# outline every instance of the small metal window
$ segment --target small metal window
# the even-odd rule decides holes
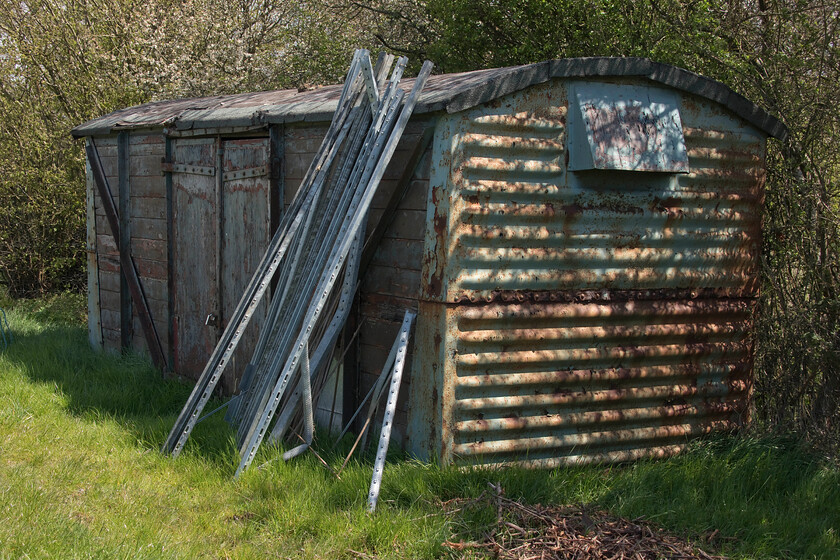
[[[652,87],[597,83],[575,83],[569,103],[577,105],[577,110],[570,106],[569,169],[575,171],[595,169],[679,173],[688,173],[689,169],[679,110],[679,98],[675,93]]]

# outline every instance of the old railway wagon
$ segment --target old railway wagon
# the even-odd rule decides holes
[[[351,412],[379,372],[406,307],[419,312],[393,437],[416,456],[463,464],[520,461],[539,466],[674,453],[692,436],[742,425],[746,416],[752,369],[751,314],[757,296],[766,139],[788,134],[778,121],[724,85],[680,69],[642,59],[562,59],[533,65],[432,76],[373,205],[355,315],[346,333],[360,333],[346,349],[339,399],[325,399],[329,408]],[[121,247],[115,242],[91,179],[88,190],[89,326],[93,346],[147,351],[139,320],[120,275],[119,250],[131,252],[169,368],[186,377],[197,376],[320,142],[340,91],[337,86],[302,92],[291,90],[152,103],[116,112],[77,127],[72,133],[97,147],[118,206]],[[233,393],[260,326],[256,326],[225,377],[224,390]]]

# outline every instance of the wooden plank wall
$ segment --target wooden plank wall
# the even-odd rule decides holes
[[[118,249],[112,236],[99,193],[96,192],[94,202],[95,206],[96,234],[99,273],[100,305],[103,346],[106,350],[120,352],[120,270]],[[117,144],[117,136],[104,138],[95,138],[94,142],[102,163],[103,169],[109,184],[112,196],[117,207],[119,203]]]
[[[144,292],[165,353],[168,353],[168,317],[166,207],[165,180],[161,173],[161,163],[165,148],[164,137],[159,133],[130,134],[129,143],[129,178],[131,249]],[[120,269],[118,249],[111,234],[98,192],[95,197],[96,246],[98,255],[102,341],[105,350],[120,352]],[[119,188],[117,135],[94,139],[115,203],[119,208]],[[142,329],[135,308],[133,319],[132,349],[144,355],[149,355]]]
[[[417,311],[420,286],[431,153],[431,145],[418,165],[410,186],[380,244],[361,283],[359,298],[359,319],[363,322],[359,334],[358,351],[359,377],[355,393],[361,396],[365,395],[381,371],[389,350],[397,335],[406,309]],[[285,202],[288,207],[326,132],[326,125],[303,124],[285,126]],[[367,229],[368,236],[380,219],[391,196],[403,175],[407,164],[426,127],[435,125],[427,121],[411,121],[408,126],[394,155],[373,202]],[[393,442],[402,444],[407,423],[407,400],[411,375],[411,355],[407,356],[392,438]],[[376,422],[381,425],[382,409]]]
[[[358,360],[360,372],[357,389],[358,398],[366,394],[378,376],[401,326],[406,308],[417,312],[420,293],[423,250],[424,246],[431,152],[431,143],[418,164],[408,189],[382,239],[361,282],[359,298],[360,331]],[[405,168],[426,127],[432,124],[412,122],[406,130],[388,168],[372,205],[368,233],[379,222],[384,208],[405,172]],[[411,344],[406,361],[391,438],[394,443],[404,446],[407,426],[407,405],[412,373],[411,368],[413,349]],[[381,424],[384,407],[382,402],[375,425],[377,434]]]
[[[89,343],[93,349],[103,350],[100,303],[100,285],[96,231],[95,194],[97,190],[90,163],[86,161],[86,241],[88,320]],[[90,138],[85,140],[90,143]]]
[[[167,246],[166,202],[165,178],[161,172],[161,163],[165,153],[165,138],[159,134],[131,135],[129,146],[129,152],[131,164],[129,181],[131,218],[131,249],[141,281],[165,356],[169,356],[169,330]],[[150,355],[142,329],[135,309],[133,348],[145,355]]]

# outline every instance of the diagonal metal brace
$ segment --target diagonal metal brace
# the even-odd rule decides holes
[[[140,321],[154,364],[163,371],[167,371],[167,363],[156,328],[152,320],[150,309],[141,285],[137,271],[132,256],[127,252],[121,251],[119,256],[121,270],[126,279],[133,302],[137,309]],[[92,140],[85,146],[94,180],[99,192],[101,199],[115,243],[119,247],[120,241],[119,216],[95,145]]]

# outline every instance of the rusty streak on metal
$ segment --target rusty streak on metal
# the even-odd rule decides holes
[[[669,123],[658,123],[684,139],[685,146],[658,162],[641,153],[660,140],[659,129],[626,139],[641,159],[626,170],[568,171],[569,154],[579,122],[566,121],[568,84],[554,82],[519,92],[500,102],[442,118],[435,141],[415,366],[422,377],[412,377],[411,451],[464,465],[515,461],[535,467],[673,454],[691,437],[714,430],[734,430],[747,420],[753,356],[752,318],[758,287],[764,144],[761,136],[707,102],[672,103],[667,119],[680,107],[683,135]],[[638,172],[649,164],[670,169],[669,173]],[[641,122],[643,112],[624,111]],[[421,414],[434,424],[424,427]]]
[[[678,447],[688,437],[716,429],[733,430],[744,421],[750,385],[752,344],[749,337],[753,299],[710,298],[694,300],[664,299],[586,302],[536,302],[447,304],[447,335],[453,378],[450,406],[451,420],[444,425],[443,439],[451,450],[450,460],[460,463],[518,460],[536,466],[582,461],[581,455],[594,456],[626,451],[623,447]]]
[[[599,290],[498,290],[488,292],[485,296],[469,296],[463,295],[455,298],[454,304],[475,304],[499,302],[518,303],[557,302],[574,303],[599,302],[655,301],[667,299],[688,300],[703,300],[713,298],[739,299],[752,298],[755,292],[751,285],[720,288],[670,289],[624,290],[619,289]]]
[[[139,317],[154,364],[161,370],[166,371],[167,363],[157,332],[152,319],[148,304],[142,289],[132,256],[123,250],[120,254],[120,265],[127,278],[129,289],[134,303],[137,307]],[[103,168],[94,142],[92,140],[86,147],[87,155],[100,196],[116,245],[120,246],[120,237],[119,218]]]

